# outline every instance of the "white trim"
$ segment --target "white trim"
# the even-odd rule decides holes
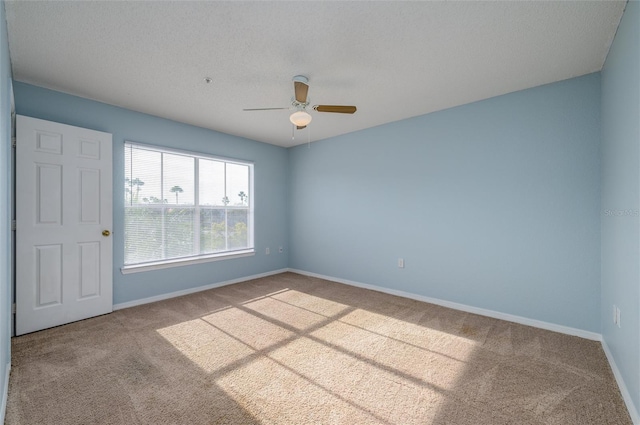
[[[164,260],[156,262],[123,266],[120,270],[123,275],[134,273],[150,271],[182,266],[232,259],[246,257],[255,255],[255,249],[252,249],[234,252],[227,252],[220,254],[215,254],[193,258],[181,258],[170,260]]]
[[[11,363],[7,362],[5,366],[5,377],[4,386],[2,394],[2,401],[0,407],[0,419],[4,424],[5,419],[6,409],[8,397],[9,381],[10,375]]]
[[[173,292],[136,300],[112,305],[114,311],[159,301],[203,291],[224,286],[261,278],[283,273],[289,270],[285,268],[286,269],[281,269],[254,275],[239,278],[207,285]]]
[[[611,368],[630,416],[634,425],[640,425],[640,416],[634,404],[631,396],[620,371],[610,350],[604,338],[602,341],[602,346]]]
[[[538,320],[495,311],[444,300],[429,297],[421,295],[353,281],[343,279],[295,269],[289,269],[290,272],[323,279],[361,288],[367,289],[434,304],[453,309],[516,323],[543,329],[596,341],[602,341],[602,335],[597,333]]]

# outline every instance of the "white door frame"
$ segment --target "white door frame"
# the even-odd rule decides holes
[[[12,145],[10,162],[11,172],[11,192],[10,197],[11,207],[10,216],[11,222],[10,249],[11,256],[10,261],[10,302],[12,307],[10,335],[15,337],[15,301],[16,279],[16,265],[15,258],[16,248],[15,229],[16,209],[15,205],[16,185],[16,151],[14,142],[16,139],[16,120],[15,103],[13,85],[10,84],[10,114],[11,135]]]

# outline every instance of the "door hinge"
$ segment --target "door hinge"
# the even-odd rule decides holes
[[[16,148],[17,144],[17,139],[14,135],[11,139],[12,148]]]
[[[12,231],[16,231],[17,227],[17,223],[16,220],[12,220],[11,225],[11,229]]]
[[[16,305],[14,302],[12,305],[11,312],[12,310],[12,314],[16,314]]]

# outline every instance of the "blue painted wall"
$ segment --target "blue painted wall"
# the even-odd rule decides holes
[[[603,334],[636,406],[640,408],[640,262],[640,48],[640,7],[637,1],[630,1],[601,75],[597,73],[361,131],[288,150],[20,83],[14,82],[17,113],[112,133],[114,138],[114,304],[289,267],[455,302]],[[123,262],[123,142],[129,140],[256,161],[256,256],[239,259],[123,276],[119,270]],[[9,141],[9,90],[11,83],[4,8],[0,8],[0,250],[0,367],[8,364],[10,352],[10,266],[9,233],[11,172]],[[615,302],[622,309],[622,328],[613,327],[610,310]],[[396,267],[400,256],[407,262],[404,270]],[[263,255],[266,245],[272,247],[271,256]],[[283,245],[285,254],[272,248]]]
[[[272,271],[287,267],[287,182],[288,155],[286,149],[180,123],[14,81],[16,112],[22,115],[113,133],[114,195],[114,225],[113,229],[114,245],[114,304],[120,303]],[[124,261],[123,223],[124,215],[124,156],[123,145],[125,140],[153,144],[240,159],[254,161],[255,181],[255,256],[134,274],[122,275],[120,271]],[[263,255],[267,246],[272,247],[270,256]],[[286,249],[283,254],[278,253],[279,245]]]
[[[289,201],[290,205],[290,268],[312,272],[600,333],[600,77],[597,73],[361,131],[290,149]],[[406,269],[397,268],[398,257],[405,258]]]
[[[11,156],[11,133],[10,104],[11,74],[4,3],[3,1],[0,5],[0,398],[0,406],[4,407],[6,401],[3,396],[8,383],[6,379],[6,372],[10,364],[11,312],[11,265],[12,261],[11,246],[10,222],[12,209],[10,189],[12,185]],[[4,421],[4,409],[0,407],[0,420]]]
[[[640,410],[640,209],[640,3],[631,0],[627,6],[602,72],[602,305],[602,335],[612,354],[629,391],[637,410]],[[614,303],[621,309],[621,328],[613,325],[612,312]]]

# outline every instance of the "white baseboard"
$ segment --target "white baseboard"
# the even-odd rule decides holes
[[[145,298],[113,305],[113,309],[114,311],[154,302],[160,301],[172,298],[186,295],[211,289],[234,284],[242,282],[256,279],[270,276],[282,273],[289,271],[285,268],[286,269],[281,269],[254,275],[242,277],[235,279],[187,289]]]
[[[0,419],[3,424],[5,422],[5,418],[8,396],[9,381],[10,375],[11,364],[9,361],[5,366],[5,378],[3,390],[2,395],[2,401],[0,405]]]
[[[457,310],[503,320],[525,325],[592,340],[599,341],[603,340],[601,334],[547,322],[495,311],[453,302],[402,291],[343,279],[295,269],[288,269],[288,271],[299,274],[319,278],[344,284],[385,293],[429,303]]]
[[[609,363],[621,393],[634,425],[640,425],[640,416],[635,406],[632,398],[625,383],[621,373],[609,348],[604,338],[602,341],[602,346]]]

